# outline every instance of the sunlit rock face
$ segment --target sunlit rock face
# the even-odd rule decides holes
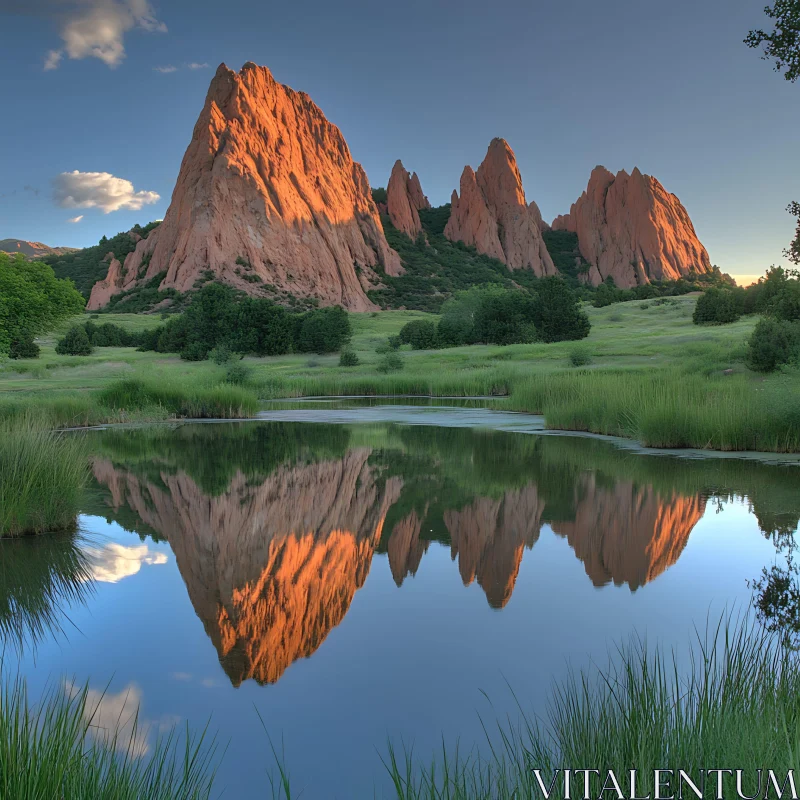
[[[585,571],[596,587],[612,582],[617,585],[627,584],[632,591],[655,579],[678,560],[694,527],[704,514],[706,501],[698,495],[684,496],[673,493],[665,496],[648,486],[637,486],[628,482],[617,483],[613,488],[598,485],[594,477],[586,476],[576,496],[575,521],[552,523],[553,531],[566,538],[578,558],[584,563]]]
[[[699,240],[687,211],[676,196],[666,191],[658,180],[635,169],[630,175],[624,169],[615,175],[600,165],[592,171],[587,189],[572,206],[569,214],[558,217],[552,223],[552,230],[566,230],[577,234],[581,253],[591,267],[587,278],[596,286],[610,276],[619,288],[628,288],[655,280],[675,280],[691,272],[706,273],[713,270],[708,253]]]
[[[535,202],[527,203],[514,153],[504,139],[496,138],[491,142],[484,160],[475,173],[470,166],[465,167],[460,182],[460,194],[454,191],[451,200],[451,214],[443,234],[452,241],[461,241],[476,248],[479,252],[502,261],[511,269],[531,269],[538,277],[553,275],[557,272],[542,237],[542,216]]]
[[[239,472],[227,492],[217,497],[206,497],[186,474],[161,475],[165,488],[146,483],[102,460],[95,461],[94,476],[111,490],[113,504],[127,503],[150,526],[169,539],[192,603],[218,653],[221,664],[235,686],[250,678],[262,683],[275,682],[297,658],[310,656],[346,614],[356,590],[362,586],[381,536],[384,514],[397,498],[403,482],[391,477],[379,487],[367,462],[370,449],[355,449],[339,460],[278,468],[264,483],[252,487]]]
[[[207,269],[215,278],[251,294],[261,294],[266,283],[301,297],[315,297],[324,305],[339,304],[355,312],[374,308],[364,292],[377,278],[372,268],[380,265],[391,276],[401,272],[400,258],[387,244],[366,175],[360,164],[354,162],[341,132],[305,94],[278,83],[267,68],[247,62],[238,73],[221,64],[214,77],[182,163],[170,206],[162,224],[127,257],[123,267],[112,272],[94,288],[87,308],[100,309],[113,294],[145,284],[164,272],[160,287],[188,291]]]
[[[407,235],[414,240],[423,231],[418,210],[430,208],[430,203],[422,191],[421,185],[417,174],[410,175],[399,159],[394,166],[387,187],[387,210],[393,226]]]

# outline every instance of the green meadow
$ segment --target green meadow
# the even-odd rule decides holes
[[[265,400],[306,396],[397,395],[490,397],[502,407],[544,415],[547,426],[630,437],[648,446],[791,452],[800,450],[800,371],[793,367],[767,376],[749,371],[744,363],[746,341],[757,321],[752,315],[729,325],[698,326],[691,323],[696,296],[619,303],[600,309],[585,306],[593,327],[588,338],[579,342],[498,346],[472,345],[441,350],[413,351],[404,346],[399,352],[401,368],[387,373],[378,369],[385,357],[377,351],[410,320],[436,316],[412,310],[351,314],[353,333],[351,347],[360,361],[356,367],[339,367],[339,355],[292,355],[243,359],[247,376],[235,386],[228,382],[227,365],[182,361],[177,355],[138,351],[132,348],[98,348],[86,358],[56,355],[55,344],[67,325],[38,340],[42,351],[38,360],[7,362],[0,372],[0,416],[15,416],[32,408],[55,426],[94,424],[109,421],[142,421],[182,416],[250,417]],[[158,316],[104,313],[96,322],[112,322],[135,332],[160,324]]]

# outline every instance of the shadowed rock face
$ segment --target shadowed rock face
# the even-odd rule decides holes
[[[626,584],[633,591],[653,580],[678,561],[694,527],[704,514],[706,501],[701,496],[661,496],[650,487],[638,487],[628,482],[617,483],[612,490],[598,486],[593,477],[586,477],[579,493],[574,522],[552,523],[553,531],[566,538],[578,558],[583,562],[587,574],[595,586],[600,587],[613,581],[615,585]]]
[[[251,294],[262,293],[261,284],[244,279],[250,274],[297,296],[316,297],[325,305],[339,304],[354,311],[374,308],[364,291],[376,277],[371,268],[381,264],[389,275],[401,272],[399,257],[387,244],[364,169],[354,161],[340,131],[307,96],[275,81],[268,69],[248,62],[238,74],[221,64],[214,78],[182,163],[165,221],[125,259],[124,269],[110,275],[92,294],[87,308],[101,308],[112,294],[138,286],[166,271],[160,287],[188,291],[205,270],[211,270],[216,278]]]
[[[430,203],[423,193],[416,173],[410,176],[399,159],[394,166],[387,187],[387,210],[394,227],[403,232],[412,239],[416,238],[422,230],[418,210],[430,208]]]
[[[460,183],[460,196],[454,190],[451,201],[451,215],[444,230],[445,236],[452,241],[461,241],[476,248],[479,252],[498,259],[513,269],[530,269],[538,276],[553,275],[557,272],[541,235],[542,219],[538,208],[534,202],[527,204],[514,153],[505,140],[497,138],[491,142],[484,160],[475,174],[470,166],[465,167]]]
[[[692,271],[699,273],[711,272],[712,267],[708,254],[698,238],[688,214],[676,196],[667,192],[658,180],[635,169],[630,175],[623,170],[615,176],[601,165],[592,172],[587,189],[572,206],[569,214],[557,217],[552,224],[553,230],[567,230],[577,234],[581,254],[591,266],[588,278],[595,286],[610,276],[620,288],[628,288],[655,280],[675,280]]]

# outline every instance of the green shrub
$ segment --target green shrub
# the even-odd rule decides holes
[[[251,372],[251,368],[239,362],[230,365],[226,371],[226,375],[225,379],[227,383],[241,386],[249,383]]]
[[[25,336],[11,342],[9,353],[10,359],[35,359],[39,357],[40,353],[40,349],[31,336]]]
[[[399,333],[399,339],[402,343],[411,345],[412,349],[418,350],[431,349],[436,349],[439,345],[436,325],[432,320],[419,319],[410,321],[403,326]]]
[[[758,322],[748,341],[747,364],[751,369],[761,372],[770,372],[787,363],[797,356],[800,345],[800,323],[792,322],[765,317]]]
[[[86,356],[92,353],[93,349],[84,326],[73,326],[62,339],[58,341],[55,349],[57,354],[62,355]]]
[[[343,349],[340,354],[339,367],[349,367],[358,366],[360,362],[356,353],[351,349]]]
[[[736,321],[741,313],[737,298],[733,291],[725,289],[711,288],[698,298],[693,315],[693,324],[724,324]]]
[[[215,347],[209,352],[208,357],[216,364],[221,366],[227,364],[235,358],[235,354],[225,342],[222,342]]]
[[[591,351],[587,347],[580,345],[576,345],[570,350],[569,355],[570,364],[575,367],[585,366],[592,363],[592,356]]]
[[[588,317],[580,308],[580,299],[563,279],[556,277],[548,277],[538,281],[535,288],[536,294],[536,302],[534,308],[534,322],[539,340],[546,342],[553,342],[584,339],[589,335],[591,327]]]
[[[387,373],[397,372],[403,369],[404,365],[403,359],[400,354],[394,351],[389,352],[382,358],[377,367],[378,372],[386,374]]]
[[[295,344],[296,349],[300,352],[324,354],[338,351],[351,338],[352,332],[349,318],[346,311],[338,306],[312,310],[300,316],[296,329]]]

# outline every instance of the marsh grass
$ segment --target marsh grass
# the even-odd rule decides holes
[[[748,451],[797,452],[800,448],[800,404],[796,399],[796,391],[788,380],[775,380],[768,384],[753,381],[742,375],[712,377],[675,370],[645,371],[581,371],[543,376],[519,381],[513,388],[510,404],[514,409],[543,414],[548,428],[587,431],[635,439],[646,446],[670,448],[704,448],[727,451]]]
[[[18,678],[6,681],[0,693],[0,797],[21,800],[40,798],[68,798],[72,800],[198,800],[209,796],[214,776],[215,746],[204,730],[198,737],[178,736],[175,730],[157,739],[149,754],[137,756],[134,745],[143,733],[136,718],[125,729],[125,733],[111,732],[108,736],[97,737],[93,729],[94,717],[99,707],[88,701],[88,689],[66,692],[62,687],[52,686],[37,704],[31,702],[24,681]]]
[[[724,767],[746,769],[744,789],[748,796],[756,795],[756,769],[773,769],[778,776],[800,766],[800,671],[796,657],[781,648],[776,639],[744,620],[729,620],[697,632],[686,665],[675,655],[637,638],[613,654],[607,667],[571,673],[553,689],[546,716],[538,720],[520,712],[518,722],[510,718],[487,731],[486,756],[450,748],[421,765],[407,749],[400,753],[390,744],[385,760],[398,800],[462,800],[477,798],[519,799],[542,797],[532,770],[539,769],[547,786],[555,770],[587,768],[612,771],[626,779],[631,768],[639,769],[638,796],[658,796],[652,781],[654,769],[683,769],[696,780],[700,770]],[[572,797],[583,797],[583,776],[573,776]],[[715,780],[705,786],[704,797],[715,797]],[[602,779],[592,785],[592,796],[601,796]]]
[[[167,415],[192,418],[242,418],[252,416],[259,410],[258,399],[254,393],[245,387],[228,383],[208,385],[149,380],[138,378],[130,378],[114,382],[98,393],[98,402],[110,410],[141,411],[152,409],[160,410]]]
[[[81,493],[88,478],[88,454],[85,440],[81,437],[49,430],[31,415],[0,423],[0,537],[10,537],[71,529],[75,527]]]

